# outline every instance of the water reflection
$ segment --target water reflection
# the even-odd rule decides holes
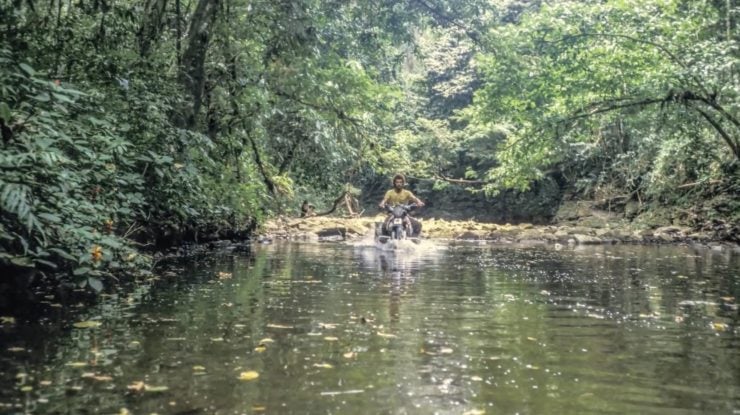
[[[481,244],[454,244],[409,252],[381,251],[368,246],[281,243],[254,247],[251,255],[235,254],[214,256],[175,271],[158,289],[145,284],[130,293],[104,298],[100,305],[75,320],[101,322],[98,328],[72,328],[25,321],[7,328],[0,339],[0,412],[71,413],[120,413],[123,407],[134,413],[386,413],[390,414],[467,413],[732,413],[740,408],[740,336],[737,300],[740,295],[740,256],[701,248],[666,246],[597,246],[593,247],[501,246]],[[240,372],[258,372],[256,380],[239,380]]]

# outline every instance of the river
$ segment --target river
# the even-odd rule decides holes
[[[737,304],[740,293],[740,253],[701,247],[612,245],[566,247],[493,245],[482,243],[427,243],[420,249],[395,253],[347,243],[283,243],[254,245],[248,253],[223,252],[171,266],[157,281],[147,281],[105,296],[93,306],[81,306],[63,318],[53,315],[59,306],[50,297],[44,317],[5,316],[0,335],[0,413],[229,414],[740,414],[740,330]]]

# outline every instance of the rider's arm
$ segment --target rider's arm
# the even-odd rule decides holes
[[[383,199],[379,204],[378,206],[381,208],[384,208],[390,194],[386,193]]]
[[[424,206],[425,205],[423,201],[422,201],[412,193],[411,194],[410,196],[414,203],[415,203],[420,207]]]

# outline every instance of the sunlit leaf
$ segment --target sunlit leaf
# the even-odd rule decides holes
[[[9,316],[0,316],[0,324],[4,324],[13,325],[17,322],[16,321],[15,317]]]
[[[725,323],[721,322],[714,322],[712,323],[712,327],[715,331],[722,332],[726,331],[729,329],[729,325]]]
[[[249,381],[257,379],[259,377],[259,373],[255,371],[244,371],[239,374],[239,378],[237,379],[244,381]]]
[[[271,324],[267,324],[266,327],[270,328],[285,329],[293,329],[294,327],[294,326],[275,324],[269,323]]]
[[[74,323],[72,327],[79,328],[96,328],[102,325],[103,324],[99,321],[89,320],[87,321],[83,321]]]
[[[134,391],[138,392],[143,390],[145,386],[145,383],[142,381],[137,381],[133,383],[128,385],[126,389]]]

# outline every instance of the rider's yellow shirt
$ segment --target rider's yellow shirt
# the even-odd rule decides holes
[[[386,192],[384,199],[388,205],[407,204],[415,200],[415,196],[409,190],[403,189],[398,193],[394,188]]]

